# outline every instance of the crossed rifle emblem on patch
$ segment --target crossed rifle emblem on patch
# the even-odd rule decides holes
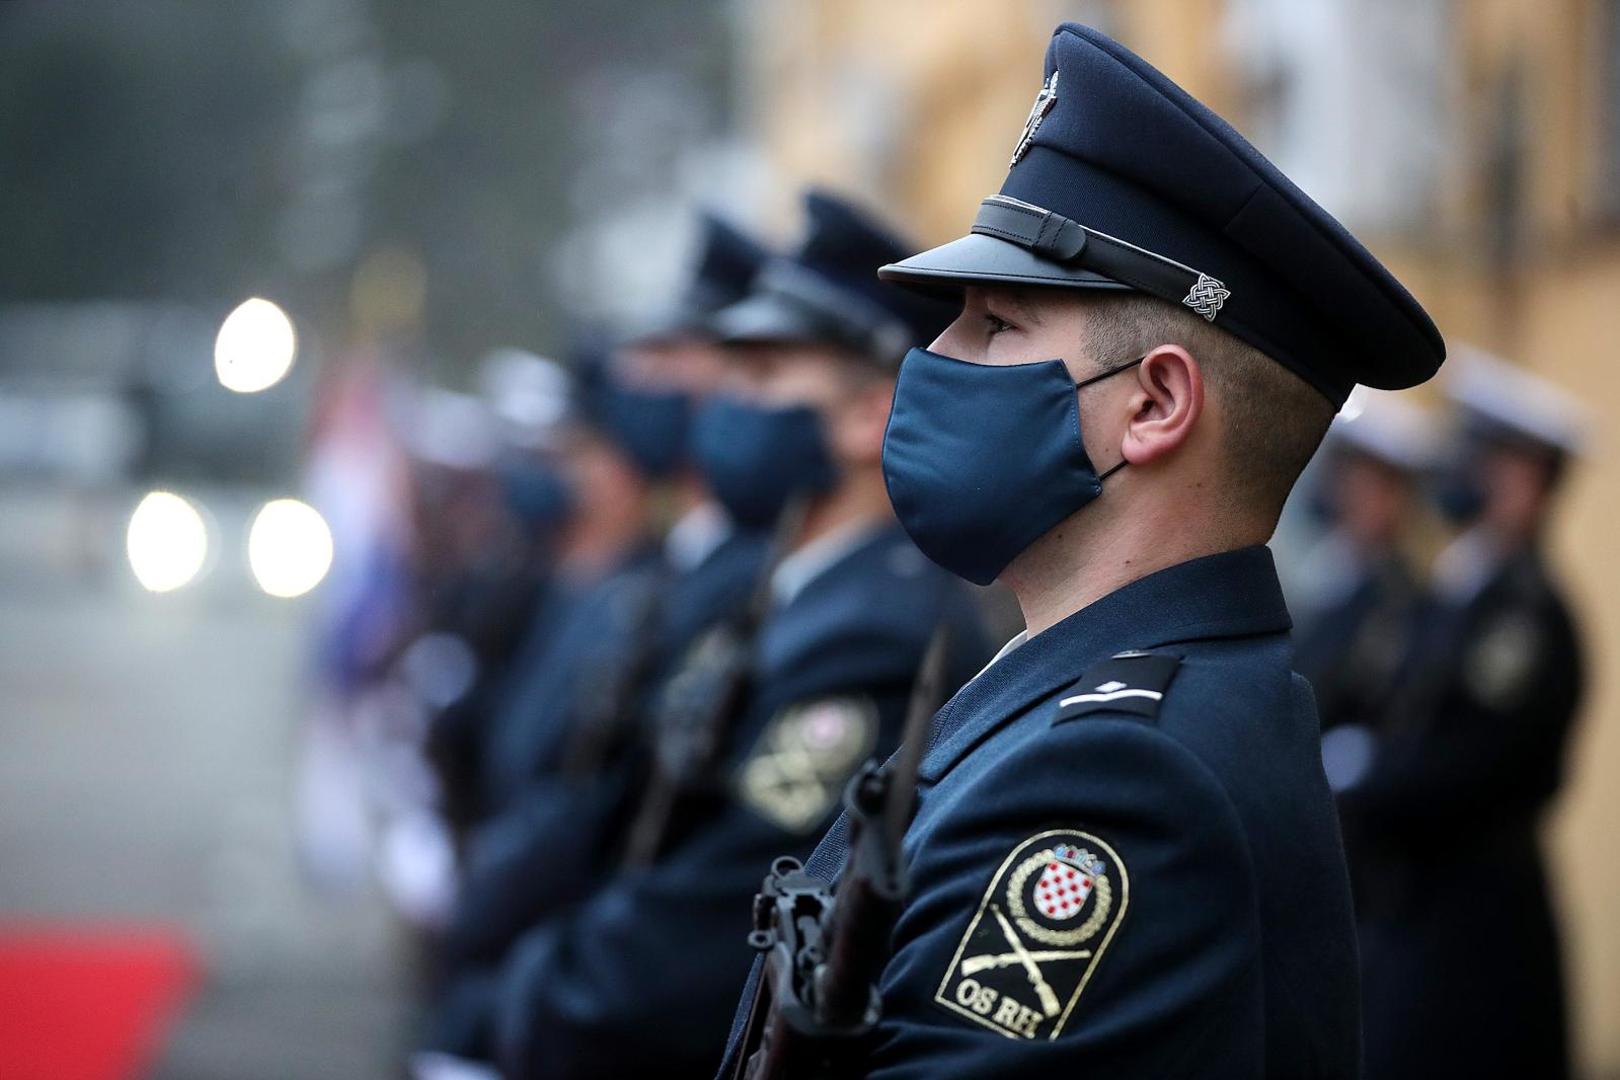
[[[1012,1038],[1054,1037],[1061,1030],[1121,918],[1129,892],[1124,866],[1110,848],[1094,836],[1070,830],[1054,830],[1025,840],[1001,866],[968,928],[934,999],[955,1012]]]

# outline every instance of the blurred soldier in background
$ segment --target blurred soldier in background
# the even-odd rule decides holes
[[[1349,725],[1378,728],[1386,716],[1401,660],[1409,654],[1415,613],[1421,593],[1410,550],[1418,517],[1418,487],[1433,463],[1432,417],[1397,394],[1361,389],[1351,403],[1360,411],[1346,410],[1331,425],[1322,456],[1319,499],[1332,525],[1305,555],[1289,605],[1296,619],[1295,666],[1312,684],[1324,733]]]
[[[608,384],[598,408],[614,428],[639,445],[638,456],[662,479],[663,510],[674,518],[664,537],[659,567],[632,613],[634,628],[625,652],[583,670],[584,688],[548,769],[531,779],[517,804],[480,827],[469,841],[455,912],[444,942],[446,964],[455,974],[427,1041],[435,1050],[462,1055],[485,1053],[496,966],[517,936],[555,910],[588,894],[620,856],[615,842],[648,768],[641,719],[670,669],[702,628],[744,604],[764,558],[765,539],[754,529],[738,528],[710,493],[690,454],[690,420],[724,375],[724,364],[710,324],[716,312],[745,297],[767,253],[757,243],[717,218],[706,217],[692,281],[671,311],[619,348],[597,378]]]
[[[1577,409],[1559,391],[1527,372],[1479,355],[1466,358],[1447,388],[1464,421],[1459,470],[1443,495],[1450,511],[1468,514],[1469,526],[1441,555],[1433,569],[1433,595],[1394,717],[1367,770],[1341,797],[1346,824],[1367,854],[1361,902],[1367,1075],[1392,1080],[1443,1075],[1564,1077],[1569,1069],[1560,946],[1538,833],[1544,812],[1561,784],[1566,744],[1583,692],[1582,641],[1546,558],[1545,537],[1555,497],[1578,441]]]
[[[606,357],[593,351],[576,360],[574,413],[559,437],[558,460],[571,511],[558,537],[552,585],[526,632],[525,640],[491,710],[479,723],[480,818],[486,819],[511,808],[535,779],[557,768],[591,669],[615,663],[627,648],[653,588],[655,563],[651,493],[657,461],[643,446],[635,419],[618,407]]]
[[[555,362],[509,348],[487,356],[480,376],[488,412],[479,419],[488,433],[498,435],[500,446],[484,482],[497,490],[508,524],[471,558],[455,580],[445,582],[435,606],[443,613],[407,651],[404,666],[419,699],[432,714],[427,751],[438,777],[440,811],[458,840],[483,811],[481,750],[487,714],[493,709],[531,625],[551,592],[560,542],[574,509],[573,494],[562,471],[561,438],[572,392],[567,374]],[[454,522],[455,506],[437,506],[434,513],[418,512],[425,526],[432,527],[429,517]]]
[[[556,438],[556,458],[570,510],[557,538],[555,565],[542,602],[537,606],[513,659],[488,695],[446,710],[436,720],[429,743],[440,762],[456,754],[475,778],[466,847],[476,849],[495,823],[521,821],[537,814],[536,805],[549,797],[547,782],[562,770],[571,737],[591,706],[599,672],[623,668],[635,647],[661,581],[653,534],[652,458],[630,411],[614,400],[617,390],[602,354],[590,351],[576,361],[570,411]],[[429,1045],[454,1048],[463,1037],[465,1002],[480,1000],[479,980],[468,977],[455,944],[465,919],[456,914],[448,933],[449,950],[440,958],[440,1001],[430,1018]],[[464,883],[458,890],[457,908],[466,908]],[[582,818],[578,826],[587,836],[589,822]]]
[[[1434,463],[1433,419],[1421,408],[1395,394],[1361,389],[1331,426],[1324,448],[1319,499],[1333,526],[1307,553],[1289,604],[1296,618],[1295,668],[1310,681],[1317,702],[1323,734],[1322,761],[1330,784],[1336,790],[1365,768],[1375,737],[1388,720],[1404,663],[1411,658],[1423,592],[1410,559],[1420,507],[1418,487]],[[1345,845],[1354,896],[1362,892],[1362,858],[1353,830],[1346,830]]]
[[[751,297],[718,315],[715,326],[733,351],[726,391],[698,415],[695,448],[711,487],[737,523],[777,529],[777,549],[746,612],[730,614],[691,650],[671,679],[655,713],[656,770],[631,823],[625,872],[580,906],[525,935],[505,968],[497,1035],[503,1068],[512,1077],[709,1077],[721,1046],[726,1018],[747,967],[748,949],[734,928],[757,888],[761,863],[784,851],[804,854],[825,827],[849,778],[868,757],[890,753],[925,646],[942,622],[953,630],[952,685],[965,679],[985,656],[971,600],[949,577],[922,557],[894,523],[879,465],[896,367],[909,346],[932,339],[950,318],[947,308],[875,281],[876,267],[906,254],[906,246],[841,200],[813,192],[807,199],[808,232],[795,257],[770,262]]]

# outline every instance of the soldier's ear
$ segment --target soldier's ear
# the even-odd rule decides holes
[[[1137,467],[1163,460],[1186,444],[1192,436],[1205,405],[1204,381],[1199,363],[1189,351],[1179,345],[1163,344],[1149,351],[1137,369],[1119,408],[1126,416],[1120,452],[1124,459]]]

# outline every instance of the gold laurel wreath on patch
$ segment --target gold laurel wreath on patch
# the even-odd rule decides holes
[[[1092,897],[1095,901],[1094,911],[1081,925],[1072,930],[1053,930],[1038,923],[1030,915],[1024,903],[1023,888],[1029,877],[1055,859],[1055,850],[1048,848],[1029,857],[1020,864],[1008,879],[1007,907],[1019,927],[1033,939],[1042,943],[1060,947],[1077,945],[1096,935],[1106,922],[1112,907],[1112,885],[1106,873],[1093,875]],[[1080,854],[1084,862],[1102,862],[1090,852],[1082,849]]]

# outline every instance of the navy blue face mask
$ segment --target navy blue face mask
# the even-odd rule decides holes
[[[549,536],[562,528],[573,514],[577,501],[574,491],[560,470],[549,462],[508,466],[502,473],[502,485],[507,505],[512,513],[537,536]]]
[[[975,364],[913,348],[902,363],[884,443],[883,466],[889,494],[901,524],[924,554],[946,569],[976,584],[988,585],[1033,542],[1101,494],[1102,480],[1125,465],[1123,460],[1099,476],[1089,459],[1081,438],[1077,390],[1139,364],[1142,358],[1076,384],[1061,359],[1009,366]]]
[[[687,460],[691,407],[690,397],[680,391],[656,390],[621,385],[614,385],[603,397],[601,405],[605,425],[613,436],[646,475],[658,479],[669,477]]]
[[[773,524],[793,496],[830,490],[837,478],[837,470],[826,447],[819,413],[808,407],[768,408],[724,396],[711,399],[697,414],[693,434],[693,448],[697,462],[716,497],[740,526],[760,529]]]

